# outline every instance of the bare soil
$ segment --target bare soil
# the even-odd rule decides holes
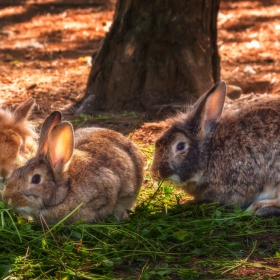
[[[90,70],[91,56],[96,54],[106,33],[111,25],[114,13],[114,0],[47,0],[3,0],[0,4],[0,105],[4,107],[8,106],[14,108],[21,102],[32,95],[36,100],[37,106],[33,115],[34,122],[40,124],[46,115],[55,109],[64,111],[72,107],[84,94],[88,75]],[[280,93],[280,7],[275,0],[244,1],[222,0],[218,21],[218,43],[221,59],[221,77],[229,84],[240,86],[244,94],[237,100],[227,100],[227,107],[236,106],[261,98]],[[103,121],[91,119],[92,123],[102,126],[110,127],[126,134],[130,132],[134,127],[138,128],[133,136],[136,141],[142,141],[148,144],[152,144],[165,126],[165,121],[159,122],[174,112],[168,108],[162,108],[144,117],[140,114],[124,117],[122,111],[118,117],[110,112],[103,112],[103,116],[109,116],[111,118]],[[74,118],[72,114],[64,116]],[[100,113],[96,112],[95,118]]]

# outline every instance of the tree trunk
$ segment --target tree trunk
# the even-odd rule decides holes
[[[178,102],[193,102],[216,82],[220,79],[220,62],[217,45],[217,16],[219,8],[220,0],[118,0],[113,23],[109,32],[105,37],[101,49],[94,60],[88,80],[86,92],[78,107],[78,112],[92,113],[96,110],[134,110],[139,111],[148,110],[157,105]]]

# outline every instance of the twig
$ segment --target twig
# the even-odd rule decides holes
[[[42,229],[44,234],[45,240],[47,240],[46,237],[46,233],[44,229],[44,224],[47,227],[48,231],[52,237],[56,244],[59,249],[59,250],[62,254],[62,251],[52,232],[49,227],[43,216],[41,214],[39,215],[41,224],[42,225]],[[49,245],[46,242],[47,246]]]
[[[29,247],[28,245],[24,258],[23,256],[24,261],[23,264],[25,264],[25,262],[28,256],[29,251]]]
[[[161,186],[163,182],[163,180],[161,180],[158,184],[158,188],[157,189],[149,200],[147,204],[147,207],[153,199],[154,199],[158,192],[161,187]]]
[[[128,133],[128,135],[127,136],[131,139],[133,136],[135,132],[136,127],[137,127],[140,122],[141,120],[142,122],[142,120],[145,116],[146,115],[142,115],[133,126]]]

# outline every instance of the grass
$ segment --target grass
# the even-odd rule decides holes
[[[126,112],[128,113],[119,114],[115,114],[108,116],[99,115],[95,117],[93,117],[89,115],[83,114],[78,114],[80,115],[76,118],[71,120],[71,122],[75,125],[79,124],[80,125],[84,125],[82,124],[98,121],[104,121],[114,119],[124,118],[135,117],[135,113],[133,112]]]
[[[182,205],[181,202],[189,199],[184,193],[167,184],[159,185],[153,181],[147,172],[143,187],[139,195],[136,208],[125,222],[117,223],[113,217],[107,221],[96,224],[89,224],[77,223],[66,226],[61,222],[49,228],[45,225],[36,225],[19,217],[1,201],[0,205],[0,273],[1,279],[145,279],[280,279],[280,272],[278,266],[280,259],[279,241],[280,235],[280,228],[279,217],[265,218],[253,216],[238,209],[230,210],[224,208],[215,203],[198,205]],[[144,149],[151,163],[152,147]]]

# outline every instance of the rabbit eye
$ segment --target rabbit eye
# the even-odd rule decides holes
[[[181,151],[185,149],[185,143],[181,142],[177,144],[176,149],[177,151]]]
[[[39,184],[41,180],[41,176],[39,174],[35,174],[32,178],[31,183],[35,184]]]

